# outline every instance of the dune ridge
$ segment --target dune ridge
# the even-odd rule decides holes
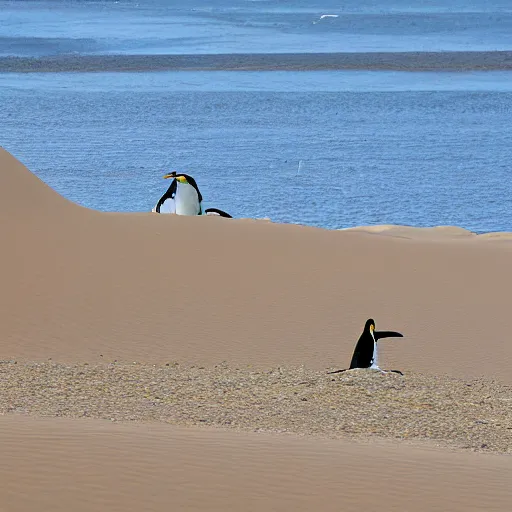
[[[378,328],[400,330],[406,338],[384,344],[382,355],[384,365],[423,372],[497,378],[512,384],[512,376],[503,363],[512,353],[503,335],[508,330],[508,290],[512,282],[509,267],[512,245],[492,237],[454,235],[411,237],[411,233],[425,233],[419,228],[391,228],[379,233],[356,230],[336,231],[250,220],[161,216],[150,213],[125,214],[96,212],[73,204],[51,190],[4,150],[0,155],[0,203],[3,232],[2,297],[3,352],[5,358],[99,361],[100,353],[109,360],[146,361],[175,360],[186,363],[215,364],[223,360],[260,365],[293,364],[322,368],[347,365],[365,319],[374,316]],[[393,235],[393,229],[407,233],[407,237]]]

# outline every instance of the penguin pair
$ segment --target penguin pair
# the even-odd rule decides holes
[[[189,175],[180,173],[174,171],[165,175],[163,179],[172,179],[171,185],[155,206],[152,211],[158,213],[172,213],[180,215],[216,215],[228,218],[233,218],[228,213],[216,208],[208,208],[203,211],[202,202],[203,198],[201,193],[194,178]]]
[[[339,373],[354,369],[363,368],[370,368],[385,373],[396,373],[403,375],[402,371],[396,370],[382,370],[378,365],[378,348],[377,344],[380,339],[392,337],[403,337],[402,333],[391,331],[375,331],[375,323],[373,319],[368,319],[365,324],[363,331],[356,345],[350,365],[350,369],[345,369],[329,372],[330,374]]]

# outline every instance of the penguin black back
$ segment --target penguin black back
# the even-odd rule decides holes
[[[356,345],[350,365],[350,369],[359,368],[368,368],[373,364],[375,343],[374,335],[375,323],[373,319],[368,319],[365,324],[363,331]]]

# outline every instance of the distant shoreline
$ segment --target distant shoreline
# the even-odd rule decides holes
[[[456,52],[378,52],[356,53],[318,53],[244,54],[134,55],[62,55],[37,58],[8,56],[0,58],[0,73],[41,73],[64,72],[133,72],[166,71],[317,71],[340,70],[405,71],[450,71],[455,72],[512,70],[512,51],[478,51]]]

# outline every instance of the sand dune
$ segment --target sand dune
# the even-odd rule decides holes
[[[405,338],[381,342],[381,365],[421,374],[478,377],[512,385],[509,367],[512,351],[508,337],[509,293],[512,283],[510,233],[478,236],[456,227],[418,229],[404,226],[382,226],[333,231],[250,220],[107,213],[88,210],[62,198],[5,151],[0,150],[0,226],[2,241],[0,289],[1,360],[58,361],[74,363],[120,361],[164,365],[166,361],[205,365],[226,364],[259,367],[300,365],[315,369],[346,366],[365,319],[375,317],[378,329],[400,330]],[[11,413],[0,417],[2,448],[0,503],[8,511],[51,510],[139,510],[371,510],[510,510],[512,465],[510,457],[428,450],[406,444],[352,444],[347,441],[179,428],[159,423],[119,424],[101,420],[26,417]],[[48,383],[53,393],[41,394],[36,373],[25,365],[26,390],[37,385],[38,407],[49,414],[66,402],[67,370]],[[26,395],[12,392],[13,381],[4,383],[16,403],[6,405],[5,411],[18,411],[31,405]],[[101,400],[102,388],[97,387],[92,367],[91,387]],[[142,396],[136,406],[142,411],[149,405]],[[77,397],[93,408],[92,397]],[[11,361],[8,375],[16,375],[16,365]],[[495,428],[487,420],[480,430]],[[443,408],[452,396],[447,388]]]
[[[95,420],[48,420],[13,416],[0,418],[0,432],[3,442],[0,478],[8,484],[0,486],[0,500],[4,509],[13,512],[40,510],[63,511],[67,510],[152,511],[169,510],[206,511],[237,510],[309,511],[319,508],[326,511],[395,510],[505,511],[510,509],[512,468],[509,458],[484,455],[443,452],[389,444],[360,444],[284,436],[275,436],[180,428],[163,425],[119,424]]]
[[[60,197],[6,152],[0,152],[0,213],[2,221],[1,312],[3,358],[46,359],[80,361],[107,359],[151,361],[171,360],[212,364],[225,360],[256,365],[303,364],[316,368],[347,365],[365,319],[375,317],[377,328],[400,330],[406,338],[382,342],[381,357],[384,366],[434,373],[468,376],[488,376],[512,384],[512,375],[504,362],[510,360],[512,347],[508,340],[509,291],[512,284],[510,269],[512,244],[499,238],[471,236],[458,230],[444,230],[443,236],[425,237],[422,230],[399,228],[368,232],[361,230],[334,231],[260,221],[130,214],[103,213],[82,208]]]

